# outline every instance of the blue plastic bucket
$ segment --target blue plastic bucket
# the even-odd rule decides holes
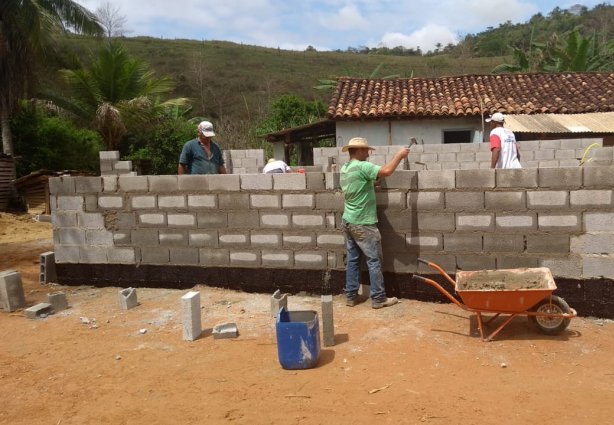
[[[276,323],[276,327],[278,354],[279,362],[284,369],[306,369],[315,367],[318,361],[320,352],[320,344],[319,323],[318,316],[316,311],[288,311],[282,307],[277,314]]]

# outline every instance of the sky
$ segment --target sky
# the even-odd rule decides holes
[[[601,3],[611,4],[610,0],[508,0],[504,1],[482,0],[247,0],[75,0],[93,12],[107,3],[126,19],[126,36],[148,36],[169,39],[220,40],[259,46],[303,51],[310,45],[320,51],[364,47],[391,47],[402,46],[415,49],[419,47],[424,52],[435,49],[438,42],[444,46],[450,43],[456,43],[468,34],[475,34],[505,22],[524,23],[537,13],[547,16],[556,6],[565,9],[579,3],[590,9]]]

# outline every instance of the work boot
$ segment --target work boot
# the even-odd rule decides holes
[[[398,299],[396,297],[393,297],[389,298],[385,298],[384,300],[378,301],[373,301],[372,304],[372,308],[375,309],[379,309],[385,307],[391,306],[398,303]]]
[[[359,295],[354,296],[356,297],[349,299],[349,297],[346,301],[346,306],[351,307],[353,307],[366,301],[366,297]]]

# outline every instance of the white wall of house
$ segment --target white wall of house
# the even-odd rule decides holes
[[[408,144],[410,138],[414,137],[425,144],[440,144],[444,142],[444,131],[470,131],[471,143],[479,143],[483,141],[483,132],[481,120],[477,118],[462,118],[446,119],[438,118],[436,119],[405,120],[371,121],[360,122],[356,121],[340,121],[336,123],[337,147],[344,146],[352,137],[365,137],[372,146],[401,145]],[[486,123],[484,131],[489,132],[489,128]]]

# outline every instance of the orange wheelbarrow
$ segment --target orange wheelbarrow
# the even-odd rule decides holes
[[[480,335],[483,341],[490,341],[517,316],[528,316],[529,321],[533,323],[539,331],[547,335],[557,335],[567,328],[572,318],[577,316],[577,312],[573,309],[561,298],[551,294],[557,288],[551,272],[547,267],[472,271],[457,271],[455,281],[440,267],[432,262],[419,258],[417,260],[440,273],[453,288],[463,302],[459,301],[436,281],[419,275],[413,275],[416,280],[431,285],[452,302],[464,310],[476,313]],[[503,314],[509,315],[499,327],[485,337],[484,326]],[[484,322],[482,313],[494,313],[495,315]]]

